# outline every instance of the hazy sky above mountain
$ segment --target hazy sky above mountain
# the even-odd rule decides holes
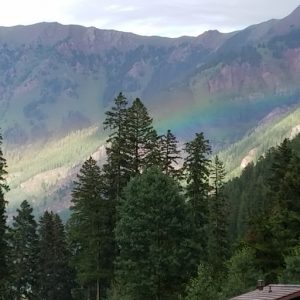
[[[217,0],[0,0],[1,7],[0,14],[0,26],[10,26],[20,24],[26,25],[44,21],[55,21],[65,24],[78,24],[106,29],[113,29],[132,32],[144,35],[157,35],[174,37],[182,35],[197,35],[209,29],[217,29],[224,32],[233,31],[239,29],[274,18],[281,18],[289,14],[300,4],[300,0]]]

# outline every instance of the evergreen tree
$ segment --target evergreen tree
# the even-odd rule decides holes
[[[152,125],[153,120],[149,115],[146,108],[139,98],[138,98],[133,101],[132,105],[128,111],[128,117],[127,146],[127,152],[130,158],[130,165],[129,167],[132,177],[137,175],[146,168],[156,164],[157,162],[157,134]]]
[[[166,134],[161,136],[159,139],[159,151],[161,158],[162,169],[164,173],[165,174],[170,176],[174,178],[180,178],[180,170],[175,168],[175,165],[178,165],[178,161],[181,159],[180,152],[177,147],[178,143],[175,136],[172,134],[171,130],[168,130]]]
[[[6,255],[7,251],[6,224],[6,203],[4,195],[9,189],[5,179],[7,172],[6,170],[7,166],[5,158],[3,157],[2,146],[2,136],[0,132],[0,298],[1,300],[5,298],[1,298],[3,294],[4,296],[5,283],[7,279],[8,273]]]
[[[256,265],[260,267],[265,275],[265,279],[267,284],[272,283],[276,283],[278,279],[278,275],[280,271],[283,266],[283,257],[280,249],[276,245],[276,233],[274,236],[273,226],[268,215],[262,214],[251,219],[249,229],[246,235],[246,239],[247,243],[255,252],[255,261]]]
[[[106,118],[104,122],[104,128],[111,131],[107,141],[108,145],[106,148],[107,156],[107,162],[104,166],[106,184],[107,196],[110,200],[114,201],[119,198],[122,190],[126,185],[130,178],[129,165],[129,159],[127,145],[128,115],[127,100],[121,92],[114,101],[114,105],[111,110],[106,112]]]
[[[116,239],[120,252],[117,261],[117,281],[123,289],[125,296],[136,300],[149,299],[176,299],[190,275],[193,268],[191,258],[191,237],[193,233],[193,228],[190,219],[190,214],[184,200],[180,194],[178,186],[173,180],[156,169],[150,168],[141,175],[134,178],[125,189],[124,196],[118,207],[118,219],[116,227]]]
[[[268,179],[268,181],[270,189],[270,193],[273,198],[277,198],[278,203],[276,203],[276,205],[280,205],[280,191],[281,185],[284,180],[285,176],[286,173],[292,157],[292,151],[290,147],[290,141],[287,139],[285,139],[274,152],[274,156],[272,165],[271,170],[270,176]],[[274,202],[270,204],[273,206]]]
[[[226,298],[236,296],[247,292],[254,289],[256,285],[258,279],[262,279],[262,273],[257,267],[255,261],[255,251],[248,247],[244,247],[237,250],[227,263],[228,273],[227,277],[224,282],[224,286],[223,288]]]
[[[228,232],[228,211],[227,198],[224,191],[224,186],[225,172],[223,164],[219,159],[217,155],[213,161],[211,173],[212,189],[210,194],[209,217],[209,230],[208,245],[209,261],[216,275],[220,275],[220,273],[224,271],[224,264],[228,256],[229,249]]]
[[[300,246],[299,246],[294,249],[293,249],[289,255],[285,257],[285,268],[282,273],[280,277],[280,281],[281,283],[292,284],[300,284]]]
[[[266,181],[268,189],[268,200],[264,211],[260,215],[253,218],[248,240],[250,244],[256,251],[257,262],[261,265],[266,275],[266,279],[267,283],[273,283],[278,281],[278,277],[284,267],[284,256],[288,254],[289,250],[296,246],[299,240],[300,236],[298,229],[300,225],[299,216],[300,211],[297,207],[300,199],[298,190],[299,184],[295,180],[300,174],[299,160],[292,151],[290,141],[286,139],[278,148],[273,150],[272,161],[269,174]]]
[[[38,245],[37,224],[32,213],[33,210],[27,201],[23,201],[20,207],[17,211],[17,216],[13,216],[13,223],[10,232],[10,251],[9,256],[10,260],[11,276],[10,286],[13,299],[20,300],[25,298],[30,300],[33,299],[38,299],[37,289],[38,265]]]
[[[39,226],[39,254],[38,258],[39,270],[38,284],[39,286],[39,300],[72,300],[71,291],[73,284],[73,274],[69,266],[69,252],[68,252],[64,227],[60,218],[57,214],[51,213],[46,211],[40,219]]]
[[[221,288],[218,285],[216,279],[209,265],[200,264],[198,268],[198,272],[196,277],[191,279],[186,289],[186,295],[183,300],[198,300],[202,299],[209,300],[217,300],[222,299],[221,294],[218,290]]]
[[[211,152],[211,148],[208,141],[204,137],[203,133],[197,133],[195,138],[193,141],[186,143],[185,148],[187,155],[184,162],[183,168],[186,175],[187,186],[186,187],[186,195],[192,208],[193,216],[193,221],[197,230],[197,237],[194,239],[200,248],[202,258],[207,259],[207,239],[209,207],[208,206],[209,181],[210,167],[210,160],[208,156]]]
[[[83,165],[77,177],[78,179],[75,184],[72,194],[72,205],[71,209],[72,213],[68,225],[69,235],[73,250],[73,265],[77,273],[77,278],[80,284],[86,287],[90,290],[96,289],[96,298],[97,300],[105,294],[105,291],[109,285],[113,274],[114,240],[111,208],[112,202],[103,197],[104,192],[103,177],[100,169],[95,160],[90,157]]]

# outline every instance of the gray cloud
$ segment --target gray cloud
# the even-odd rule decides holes
[[[151,35],[165,35],[169,36],[190,35],[197,35],[208,29],[217,29],[221,31],[231,31],[239,29],[274,18],[281,18],[287,15],[300,4],[299,0],[280,1],[268,0],[177,0],[110,0],[91,0],[87,1],[82,1],[72,8],[72,14],[74,21],[82,24],[104,28],[135,32],[140,34]]]
[[[78,24],[102,28],[133,32],[145,35],[177,36],[184,35],[197,35],[208,29],[216,29],[226,32],[244,28],[250,25],[268,20],[272,18],[281,18],[287,15],[300,4],[300,0],[176,0],[54,0],[28,0],[20,2],[19,0],[10,0],[3,3],[3,8],[0,12],[0,25],[30,24],[43,21],[56,21],[66,24]]]

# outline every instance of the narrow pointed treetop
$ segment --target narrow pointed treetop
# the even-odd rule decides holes
[[[176,138],[171,131],[172,130],[168,130],[166,134],[162,135],[159,140],[160,151],[161,157],[162,169],[165,174],[170,176],[173,177],[178,177],[179,173],[179,169],[175,167],[178,166],[179,161],[181,158],[180,154],[180,150],[178,150],[178,142]]]
[[[148,167],[151,163],[150,161],[157,142],[157,135],[152,124],[154,120],[150,117],[146,107],[139,98],[138,98],[133,101],[132,105],[128,111],[128,143],[127,145],[128,153],[131,158],[131,170],[133,175],[137,175],[144,169]]]

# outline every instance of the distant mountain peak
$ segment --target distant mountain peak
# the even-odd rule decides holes
[[[221,33],[220,31],[216,30],[210,30],[206,31],[197,37],[196,38],[197,42],[204,46],[205,48],[212,49],[216,50],[218,48],[223,44],[226,39],[227,39],[234,34],[232,33]]]
[[[205,31],[202,35],[221,35],[222,33],[218,30],[209,30]]]
[[[294,14],[298,14],[300,17],[300,4],[291,14],[291,15]]]
[[[294,29],[300,29],[300,4],[293,12],[286,17],[278,21],[276,25],[274,27],[274,33],[277,34],[285,34],[290,31]]]

